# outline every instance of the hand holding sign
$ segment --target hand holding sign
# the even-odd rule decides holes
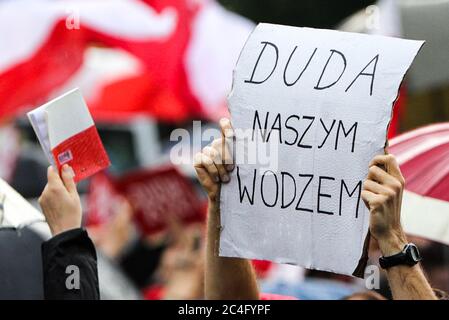
[[[376,240],[382,253],[383,257],[389,257],[401,253],[404,249],[407,243],[407,239],[401,225],[401,208],[402,196],[405,182],[396,159],[391,155],[378,155],[371,160],[369,164],[369,172],[364,184],[363,190],[361,195],[370,212],[370,231],[372,235]],[[437,300],[433,290],[422,271],[419,265],[407,265],[399,264],[385,269],[394,300]]]
[[[407,240],[400,223],[400,211],[404,181],[396,160],[392,155],[377,155],[369,162],[369,173],[363,185],[362,197],[370,211],[370,220],[369,227],[373,236],[377,241],[384,256],[390,256],[402,251]],[[210,199],[209,210],[207,238],[207,245],[205,281],[205,294],[208,299],[227,299],[239,297],[243,299],[258,299],[259,295],[256,278],[248,260],[243,259],[223,258],[216,255],[216,243],[222,229],[220,222],[218,196],[215,191],[219,188],[221,182],[211,183],[217,181],[218,171],[212,167],[200,163],[196,165],[202,185],[209,190]],[[407,266],[398,266],[387,270],[387,277],[395,299],[436,299],[434,294],[427,280],[419,267],[411,268]],[[222,139],[212,145],[221,146]],[[219,154],[223,148],[219,147],[214,150]],[[220,166],[224,163],[217,160],[216,165]],[[293,247],[302,245],[301,244],[292,243]],[[201,154],[196,158],[202,159]],[[211,153],[206,149],[207,154]]]
[[[370,212],[370,232],[377,241],[384,256],[388,256],[401,251],[407,242],[406,237],[401,225],[400,216],[403,190],[405,181],[402,175],[396,160],[393,155],[378,155],[370,162],[368,176],[364,183],[363,191],[361,195]],[[386,171],[380,168],[380,166],[386,168]]]
[[[217,202],[221,187],[221,182],[226,183],[230,181],[229,174],[234,168],[233,161],[228,143],[233,137],[234,133],[229,119],[223,118],[220,122],[222,137],[213,141],[210,146],[205,147],[201,153],[196,154],[194,164],[195,169],[199,180],[201,184],[206,191],[211,202]]]

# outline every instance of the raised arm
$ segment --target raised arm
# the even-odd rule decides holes
[[[53,237],[42,244],[43,277],[44,283],[44,299],[55,299],[59,300],[74,299],[82,299],[95,300],[99,299],[99,291],[96,250],[86,231],[80,228],[82,215],[80,199],[75,184],[73,170],[65,164],[60,177],[52,167],[48,167],[48,182],[40,198],[39,202],[51,231]]]
[[[404,180],[396,160],[393,155],[382,155],[374,157],[369,166],[369,173],[364,185],[362,193],[362,197],[370,212],[370,231],[372,235],[377,241],[383,256],[388,257],[400,253],[407,244],[407,239],[401,225],[400,217],[401,211],[402,195],[404,187]],[[426,299],[435,300],[436,298],[419,264],[412,266],[403,264],[390,267],[386,269],[388,279],[394,300],[409,300]]]
[[[220,124],[222,132],[222,137],[216,140],[195,157],[195,167],[199,181],[207,193],[209,202],[208,211],[206,252],[205,281],[205,299],[243,299],[254,300],[259,299],[259,293],[255,274],[252,265],[248,260],[237,258],[218,257],[220,229],[220,193],[221,183],[225,183],[229,182],[229,174],[234,168],[232,158],[227,144],[225,139],[232,139],[233,133],[229,119],[221,119]]]

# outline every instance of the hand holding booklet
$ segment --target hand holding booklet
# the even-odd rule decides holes
[[[79,90],[74,89],[51,101],[31,111],[27,114],[29,119],[41,145],[50,163],[60,172],[61,168],[64,164],[69,164],[72,168],[75,174],[75,181],[77,182],[89,177],[99,171],[106,168],[110,165],[110,161],[101,141],[94,123],[86,104]]]

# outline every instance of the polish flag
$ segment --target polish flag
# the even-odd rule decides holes
[[[227,11],[211,0],[53,0],[15,0],[0,2],[0,104],[0,117],[14,116],[54,96],[75,79],[86,63],[86,51],[93,45],[126,53],[138,61],[139,69],[122,78],[114,77],[101,82],[101,86],[94,85],[97,89],[93,100],[88,99],[92,114],[97,120],[122,121],[136,115],[149,115],[163,120],[178,121],[193,117],[216,117],[225,110],[226,96],[232,86],[232,71],[240,50],[253,27],[251,22]]]

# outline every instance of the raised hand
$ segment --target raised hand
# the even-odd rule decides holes
[[[65,231],[81,227],[82,213],[81,204],[74,180],[74,173],[72,169],[69,165],[64,165],[60,177],[55,169],[51,166],[47,170],[48,182],[39,199],[39,203],[42,209],[53,236],[54,236]]]
[[[224,118],[220,120],[221,131],[222,135],[221,138],[216,139],[208,146],[203,149],[200,153],[196,154],[194,161],[194,166],[197,173],[198,179],[205,190],[206,191],[210,201],[214,202],[218,200],[218,196],[220,191],[221,183],[226,183],[230,181],[229,173],[234,169],[233,161],[228,142],[233,139],[234,133],[229,119]]]

